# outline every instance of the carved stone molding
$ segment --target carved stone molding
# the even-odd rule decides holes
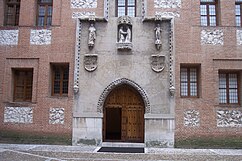
[[[74,84],[73,89],[75,94],[77,94],[79,91],[79,81],[80,65],[80,58],[81,44],[80,46],[81,42],[81,33],[82,25],[80,19],[77,19],[76,26],[76,41],[75,56],[75,62],[74,77]]]
[[[224,35],[222,30],[220,29],[216,29],[212,30],[208,29],[205,29],[201,30],[201,44],[204,45],[208,44],[209,45],[223,45],[224,43]]]
[[[97,8],[97,0],[71,0],[71,8]]]
[[[200,126],[200,116],[199,111],[195,110],[186,110],[184,113],[184,126]]]
[[[136,83],[126,78],[122,78],[114,81],[106,87],[99,98],[98,104],[97,107],[97,112],[102,113],[103,111],[103,106],[106,99],[109,94],[112,90],[118,86],[125,84],[129,85],[136,89],[139,93],[143,99],[145,107],[145,113],[150,113],[150,103],[148,99],[148,97],[145,91]]]
[[[104,17],[108,22],[109,16],[109,0],[104,0]]]
[[[165,66],[165,56],[161,55],[152,55],[151,58],[151,67],[153,71],[158,72],[162,72],[164,70]]]
[[[84,19],[88,18],[93,15],[95,16],[95,12],[73,12],[72,14],[72,18],[76,19],[77,18]]]
[[[174,35],[172,34],[174,34],[173,29],[174,31],[174,19],[173,17],[170,21],[170,35],[169,37],[170,41],[169,46],[170,44],[169,59],[169,82],[170,86],[169,90],[171,98],[172,97],[174,97],[176,89],[175,88],[175,84],[174,86],[175,82],[174,84],[175,78],[174,80],[175,70],[174,72],[175,66],[174,54],[173,45],[174,41],[173,39]]]
[[[120,50],[132,50],[133,46],[131,42],[123,43],[117,42],[117,49]]]
[[[64,124],[64,108],[50,108],[49,113],[49,124]]]
[[[155,19],[156,21],[159,20],[161,21],[162,19],[173,18],[178,17],[179,18],[180,17],[180,13],[177,11],[175,12],[156,12],[155,15]]]
[[[242,127],[242,111],[240,110],[217,110],[217,127]]]
[[[30,44],[33,45],[47,45],[51,44],[51,30],[45,29],[41,29],[43,30],[31,30],[30,39]]]
[[[242,45],[242,30],[237,29],[237,35],[236,33],[237,37],[237,45]]]
[[[7,123],[23,123],[27,124],[29,123],[33,123],[33,108],[31,107],[5,107],[4,114],[4,122]]]
[[[157,8],[181,8],[181,0],[154,0],[154,7]]]
[[[92,54],[92,55],[87,54],[85,55],[84,56],[84,67],[87,71],[91,72],[97,69],[98,63],[98,55],[94,54],[96,55]]]
[[[0,30],[0,45],[16,45],[18,44],[18,40],[19,30]]]
[[[123,25],[132,25],[132,21],[131,17],[127,16],[120,16],[118,19],[118,25],[122,24]]]

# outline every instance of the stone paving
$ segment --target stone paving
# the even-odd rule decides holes
[[[171,148],[167,149],[161,148],[146,148],[144,154],[140,154],[136,153],[132,154],[128,153],[101,153],[96,151],[101,147],[91,146],[71,146],[49,145],[37,145],[15,144],[0,144],[0,161],[129,161],[166,161],[177,160],[181,161],[185,160],[218,161],[242,161],[242,149],[187,149],[175,149]]]

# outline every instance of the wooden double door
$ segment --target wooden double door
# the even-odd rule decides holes
[[[139,93],[131,87],[125,85],[121,85],[123,86],[118,87],[111,92],[108,96],[105,102],[104,107],[103,131],[103,137],[104,141],[109,141],[132,142],[144,142],[144,104],[142,99]]]

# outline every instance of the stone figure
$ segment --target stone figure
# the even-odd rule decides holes
[[[127,31],[125,31],[123,26],[121,26],[119,30],[119,41],[117,42],[122,43],[130,43],[131,41],[131,30],[127,25],[126,30]]]
[[[127,33],[125,42],[131,42],[131,31],[129,27],[127,27]]]
[[[125,37],[127,33],[128,32],[124,32],[123,27],[122,25],[119,30],[119,42],[122,43],[120,42],[125,42]]]
[[[96,30],[93,23],[92,22],[89,28],[89,32],[88,45],[89,46],[91,47],[94,46],[95,41],[96,37]]]
[[[157,25],[154,30],[155,30],[155,44],[158,50],[160,49],[161,45],[161,34],[162,30],[159,23],[158,25],[157,23]]]

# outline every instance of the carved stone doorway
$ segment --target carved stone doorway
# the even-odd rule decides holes
[[[116,142],[114,141],[121,142],[130,142],[143,143],[144,141],[144,103],[139,93],[135,89],[128,85],[122,85],[117,87],[112,91],[110,93],[105,101],[103,110],[104,114],[103,125],[103,140],[108,142],[109,141]]]

